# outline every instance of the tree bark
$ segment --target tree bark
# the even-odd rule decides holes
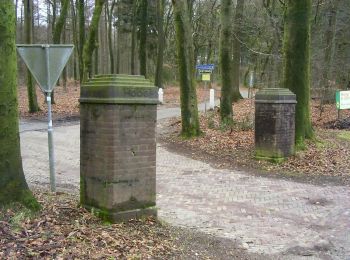
[[[241,44],[240,42],[243,18],[244,4],[244,0],[238,0],[237,3],[235,11],[234,23],[233,34],[233,50],[232,71],[233,75],[232,77],[233,83],[232,96],[232,100],[233,102],[238,101],[238,100],[243,98],[240,93],[239,87],[240,85],[240,71],[241,49]]]
[[[326,101],[326,97],[329,93],[330,86],[329,82],[331,79],[331,69],[332,69],[335,45],[336,25],[338,9],[339,4],[340,0],[331,0],[330,3],[330,8],[329,12],[327,28],[325,34],[326,46],[325,51],[322,80],[322,86],[324,89],[323,94],[321,97],[321,107],[320,111],[323,112],[323,106]]]
[[[0,76],[0,106],[0,195],[0,206],[8,204],[12,202],[19,202],[30,209],[37,210],[41,208],[28,188],[23,171],[20,149],[18,114],[17,87],[17,62],[15,40],[16,31],[15,16],[13,0],[2,0],[0,3],[0,58]]]
[[[61,3],[61,10],[60,15],[54,27],[53,38],[53,42],[54,44],[58,44],[61,42],[61,38],[62,32],[63,31],[67,16],[68,12],[69,2],[69,0],[62,0]]]
[[[83,69],[84,73],[83,78],[83,82],[87,81],[88,79],[91,75],[92,55],[96,47],[96,36],[97,36],[100,17],[106,0],[95,0],[95,8],[93,14],[91,23],[87,40],[84,45],[83,50]]]
[[[78,21],[79,33],[79,42],[78,49],[79,69],[79,77],[80,83],[82,83],[84,76],[84,70],[83,53],[83,49],[85,42],[85,7],[84,0],[76,0],[77,2]]]
[[[135,59],[136,41],[137,35],[136,37],[137,25],[137,0],[133,0],[132,6],[133,10],[132,26],[131,39],[131,73],[132,75],[136,75],[137,74],[136,69]]]
[[[285,17],[284,34],[284,86],[296,94],[297,102],[295,119],[295,138],[296,144],[299,149],[304,147],[304,139],[313,137],[313,133],[310,116],[310,37],[311,5],[311,0],[288,0]]]
[[[55,19],[54,18],[55,22],[53,22],[53,42],[54,44],[58,44],[61,42],[61,38],[62,32],[64,28],[65,23],[68,11],[69,4],[69,0],[61,0],[61,12],[59,17],[57,21],[56,20],[57,19],[55,11],[54,10],[55,16],[54,14]],[[54,91],[52,91],[51,96],[51,100],[52,104],[55,104],[55,98]],[[52,9],[55,10],[56,10],[57,7],[56,7]],[[56,6],[57,3],[54,1]]]
[[[33,0],[26,0],[24,1],[25,17],[25,33],[26,41],[25,39],[26,44],[32,44],[33,42]],[[33,78],[29,70],[29,69],[26,70],[27,74],[27,91],[28,97],[29,111],[30,113],[34,113],[40,110],[38,104],[37,99],[36,90]]]
[[[140,44],[139,48],[140,68],[140,74],[145,76],[146,78],[147,74],[147,36],[148,16],[148,0],[141,0],[141,9],[140,7],[141,12],[140,31]]]
[[[77,27],[76,10],[74,0],[71,0],[71,5],[72,23],[72,36],[74,45],[75,45],[73,57],[73,72],[75,82],[78,78],[77,73],[77,56],[79,47],[78,46]],[[75,83],[76,85],[76,82]]]
[[[177,60],[179,72],[180,84],[181,115],[182,121],[182,136],[188,138],[200,135],[201,133],[199,123],[197,101],[196,90],[194,78],[193,44],[192,32],[189,13],[186,0],[172,0],[174,12],[174,17],[176,36],[177,56]]]
[[[157,1],[158,9],[158,16],[157,14],[158,22],[158,46],[157,65],[155,79],[155,85],[159,88],[163,88],[163,68],[164,48],[165,43],[164,32],[164,27],[163,29],[164,23],[165,2],[165,0],[159,0]]]
[[[112,25],[113,17],[113,13],[116,2],[113,0],[113,1],[110,8],[108,8],[108,4],[106,10],[108,22],[108,44],[110,63],[110,73],[113,74],[115,73],[114,64],[115,63],[114,58],[113,40],[112,37],[113,23]]]
[[[232,96],[233,98],[232,91],[232,66],[231,59],[232,55],[231,50],[232,43],[231,30],[232,4],[232,0],[222,0],[221,5],[221,21],[220,44],[220,66],[221,74],[222,92],[220,106],[220,111],[221,121],[224,125],[233,123]]]

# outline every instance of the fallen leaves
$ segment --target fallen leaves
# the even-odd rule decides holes
[[[176,86],[172,85],[169,85],[164,88],[164,103],[163,105],[167,107],[173,107],[180,106],[180,88],[177,84]],[[197,99],[198,103],[209,102],[209,87],[205,88],[201,82],[197,88]],[[216,98],[219,98],[220,94],[219,87],[213,83],[212,87],[216,90],[215,93]]]
[[[79,102],[80,90],[79,83],[74,81],[68,81],[66,90],[61,86],[55,87],[54,96],[55,102],[52,106],[52,113],[54,119],[65,119],[79,116]],[[18,93],[20,118],[41,119],[47,117],[47,107],[44,95],[38,87],[36,87],[37,98],[40,111],[35,113],[29,113],[28,108],[28,102],[26,86],[19,86]]]
[[[279,164],[272,163],[265,161],[259,161],[254,158],[254,101],[247,99],[238,102],[233,105],[234,117],[235,124],[229,129],[225,129],[220,126],[220,120],[218,111],[212,111],[201,115],[200,120],[201,130],[205,133],[201,136],[190,140],[185,140],[179,137],[180,127],[181,121],[171,121],[169,127],[173,128],[172,134],[162,137],[165,142],[188,149],[191,154],[197,154],[199,157],[215,163],[218,167],[235,167],[256,170],[264,170],[275,174],[288,173],[311,175],[337,176],[350,178],[350,148],[350,144],[349,140],[342,138],[342,132],[338,130],[329,129],[330,124],[336,121],[337,117],[337,112],[334,105],[328,104],[324,106],[324,111],[320,117],[318,102],[312,102],[312,120],[316,135],[316,141],[306,141],[306,149],[289,158],[285,161]],[[348,111],[342,111],[342,117],[350,115]]]
[[[172,241],[169,229],[161,225],[153,219],[147,219],[143,221],[134,220],[124,224],[105,224],[84,209],[77,206],[78,202],[75,196],[63,193],[54,195],[45,191],[36,190],[34,195],[41,201],[43,209],[38,215],[32,215],[25,209],[19,205],[0,212],[0,258],[4,259],[45,258],[77,258],[81,259],[100,258],[149,258],[156,257],[166,259],[177,250]]]

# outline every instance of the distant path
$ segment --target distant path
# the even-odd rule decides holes
[[[20,122],[20,132],[30,131],[37,130],[43,130],[47,128],[47,124],[45,120],[32,120],[22,119]],[[182,110],[178,107],[170,108],[164,108],[160,105],[157,111],[157,120],[160,120],[168,118],[180,116]],[[77,121],[72,121],[63,123],[59,123],[54,121],[53,123],[57,125],[57,124],[70,125],[80,123]],[[244,98],[248,97],[248,93],[246,89],[241,89],[241,93]],[[199,112],[200,111],[204,111],[205,109],[205,103],[202,103],[198,105]],[[220,104],[220,100],[216,100],[214,104],[219,105]],[[207,102],[206,101],[206,105],[207,109],[209,107],[209,103]]]

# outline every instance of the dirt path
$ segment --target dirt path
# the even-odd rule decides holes
[[[205,163],[184,157],[168,151],[158,144],[157,153],[157,203],[160,218],[174,225],[183,226],[233,240],[248,252],[268,255],[273,258],[314,259],[329,257],[333,259],[350,259],[350,192],[349,187],[341,186],[317,186],[276,179],[265,178],[231,170],[218,170]],[[54,135],[56,159],[57,183],[60,189],[77,193],[79,188],[79,124],[56,127]],[[45,130],[28,130],[21,133],[22,155],[27,180],[30,185],[48,185],[49,181],[47,150],[47,135]]]

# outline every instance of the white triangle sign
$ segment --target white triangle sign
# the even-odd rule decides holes
[[[17,45],[17,50],[19,54],[38,83],[40,87],[43,92],[51,92],[55,86],[58,79],[70,57],[73,51],[74,45],[52,44],[54,45],[43,44],[45,45],[37,44],[31,45]]]

